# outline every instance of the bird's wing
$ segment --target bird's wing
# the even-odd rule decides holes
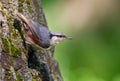
[[[25,24],[28,28],[28,30],[29,28],[35,38],[38,40],[39,40],[39,37],[37,33],[35,28],[32,23],[32,20],[25,17],[25,16],[18,12],[15,12],[14,15],[15,15],[22,20],[23,24],[24,22]]]

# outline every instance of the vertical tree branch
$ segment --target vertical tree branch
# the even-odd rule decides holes
[[[38,0],[0,0],[0,81],[62,81],[62,78],[59,69],[58,64],[54,59],[53,57],[54,53],[54,48],[52,48],[48,50],[34,50],[34,48],[30,46],[27,46],[28,49],[25,49],[23,42],[24,42],[23,38],[21,38],[21,35],[19,31],[13,26],[15,17],[12,15],[15,10],[17,10],[24,15],[47,27],[47,25],[45,17],[41,6],[41,2]],[[22,34],[24,35],[23,31]],[[32,60],[35,59],[37,60]],[[23,30],[22,28],[21,30]],[[32,58],[34,59],[31,59]]]

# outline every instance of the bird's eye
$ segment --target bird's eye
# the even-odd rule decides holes
[[[50,35],[50,39],[54,36],[52,34],[48,34]]]

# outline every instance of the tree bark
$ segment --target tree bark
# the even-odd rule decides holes
[[[27,45],[27,49],[25,49],[24,41],[21,36],[20,32],[13,26],[15,17],[12,15],[15,10],[16,10],[21,13],[27,17],[32,19],[40,24],[41,24],[47,27],[47,25],[43,11],[41,6],[41,2],[38,0],[0,0],[0,81],[62,81],[62,78],[60,73],[58,64],[54,58],[53,59],[54,51],[54,47],[48,50],[44,50],[38,49],[40,50],[34,50],[33,46]],[[23,33],[22,33],[23,35],[25,34]],[[23,30],[22,28],[21,30]]]

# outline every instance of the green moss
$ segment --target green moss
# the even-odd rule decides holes
[[[23,12],[23,4],[25,0],[18,0],[18,10],[19,12]]]
[[[21,49],[19,49],[13,45],[12,46],[10,40],[3,38],[1,38],[3,45],[3,47],[4,51],[5,51],[11,55],[15,57],[19,56],[20,54],[21,56]]]
[[[15,81],[23,81],[21,77],[17,71],[15,72],[17,80]]]
[[[17,57],[21,55],[21,49],[19,49],[12,45],[11,48],[12,56]]]
[[[16,47],[12,44],[12,40],[16,39],[20,36],[18,35],[20,34],[16,33],[15,32],[13,25],[11,25],[12,21],[13,21],[13,17],[11,16],[5,15],[7,19],[7,23],[9,28],[10,35],[9,33],[9,40],[5,39],[3,39],[3,41],[5,44],[5,49],[10,51],[7,52],[11,53],[9,54],[15,57],[19,56],[21,53],[21,49],[20,49]],[[7,40],[7,41],[6,42],[6,40]]]
[[[1,38],[3,45],[4,49],[3,47],[4,51],[6,51],[6,52],[11,54],[11,48],[9,40],[5,38]]]
[[[32,13],[32,9],[30,4],[30,0],[26,0],[27,7],[29,12]]]
[[[37,80],[33,78],[32,81],[37,81]]]

